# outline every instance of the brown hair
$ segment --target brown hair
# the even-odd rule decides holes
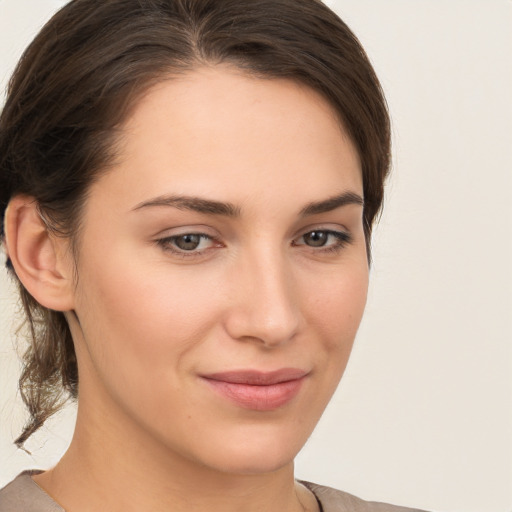
[[[127,116],[129,109],[147,88],[164,77],[185,72],[201,64],[230,63],[256,76],[288,78],[303,83],[324,95],[336,111],[358,150],[362,165],[364,197],[364,225],[369,257],[370,237],[373,222],[381,207],[384,182],[390,165],[390,129],[386,104],[377,78],[362,47],[355,36],[340,18],[318,0],[72,0],[48,22],[23,55],[9,84],[7,100],[0,117],[0,219],[2,225],[8,201],[16,194],[33,196],[50,230],[75,242],[80,232],[80,211],[91,183],[113,160],[116,130]],[[78,372],[72,338],[63,313],[46,309],[36,302],[17,279],[29,329],[30,345],[24,356],[25,366],[19,382],[22,397],[30,412],[30,419],[16,442],[20,447],[69,396],[76,398],[78,393]],[[14,275],[9,259],[7,265]]]

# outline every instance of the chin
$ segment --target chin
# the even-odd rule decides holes
[[[209,448],[201,452],[203,460],[209,459],[208,465],[215,467],[222,472],[242,474],[254,474],[271,473],[279,470],[288,465],[292,464],[295,457],[305,443],[309,434],[295,432],[291,433],[289,429],[246,428],[225,438],[215,446],[211,444]]]
[[[177,444],[171,440],[160,439],[166,444],[171,458],[178,454],[181,460],[186,460],[195,466],[226,474],[251,475],[272,473],[292,464],[295,457],[306,441],[309,433],[299,432],[283,425],[246,425],[222,429],[204,429],[201,435],[190,436],[183,443]]]
[[[244,450],[242,454],[240,450],[228,450],[219,461],[212,461],[209,465],[219,472],[232,474],[245,475],[253,475],[274,473],[293,463],[296,453],[287,452],[277,453],[271,451],[263,452],[260,450]]]

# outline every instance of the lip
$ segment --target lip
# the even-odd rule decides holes
[[[266,372],[255,370],[240,370],[221,372],[200,376],[214,391],[243,408],[259,411],[270,411],[282,407],[291,401],[299,392],[308,372],[294,368],[285,368],[274,371]]]

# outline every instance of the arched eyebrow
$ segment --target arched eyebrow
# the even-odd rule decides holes
[[[200,213],[217,215],[231,217],[240,217],[240,208],[228,202],[222,202],[191,196],[164,195],[166,196],[160,196],[139,204],[132,210],[137,210],[148,207],[168,206],[183,210],[195,211]]]
[[[364,206],[364,200],[359,194],[349,191],[347,191],[340,194],[321,201],[308,203],[305,207],[301,209],[300,214],[302,217],[329,212],[346,205],[353,204]]]
[[[132,209],[134,211],[149,207],[160,207],[164,206],[206,214],[223,216],[235,218],[240,217],[241,211],[240,207],[228,202],[223,202],[192,196],[170,195],[163,195],[140,203]],[[347,191],[340,194],[321,201],[311,202],[306,205],[300,210],[299,215],[303,217],[324,213],[328,212],[349,204],[355,204],[363,206],[364,202],[361,196],[351,191]]]

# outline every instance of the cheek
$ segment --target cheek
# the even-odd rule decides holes
[[[324,282],[322,287],[318,286],[316,295],[312,297],[307,309],[309,313],[306,321],[313,326],[317,333],[318,345],[316,353],[317,363],[317,368],[321,369],[319,377],[323,383],[319,386],[325,391],[326,399],[320,406],[325,407],[341,378],[348,362],[356,334],[360,324],[366,303],[368,284],[368,267],[364,261],[362,265],[352,265],[346,272],[340,272]]]
[[[311,295],[311,301],[307,309],[309,313],[309,321],[315,324],[323,333],[322,337],[328,349],[337,350],[355,337],[358,328],[366,305],[368,282],[368,270],[366,266],[361,265],[352,268],[345,272],[332,276],[324,282],[322,286],[317,287],[317,292]]]
[[[183,411],[182,417],[193,416],[193,390],[189,389],[190,381],[188,376],[192,370],[198,348],[210,335],[218,313],[205,284],[198,289],[199,280],[193,280],[184,273],[172,272],[168,265],[157,264],[153,265],[125,257],[119,257],[100,264],[90,259],[87,268],[81,269],[83,277],[81,288],[81,309],[78,313],[82,326],[85,347],[80,368],[87,377],[80,381],[90,396],[103,396],[106,404],[115,403],[120,411],[138,421],[147,422],[145,429],[169,433],[170,425],[175,423],[175,410]],[[180,429],[179,424],[171,429]]]
[[[183,357],[197,342],[203,338],[215,320],[216,314],[214,301],[209,300],[208,290],[204,287],[198,287],[196,282],[190,282],[186,275],[171,272],[166,265],[150,265],[128,257],[116,257],[107,262],[96,262],[90,257],[88,267],[81,269],[80,303],[78,313],[91,355],[97,359],[96,363],[106,367],[113,367],[112,362],[116,362],[114,370],[117,374],[125,373],[127,377],[140,373],[142,381],[147,381],[149,376],[161,377],[180,362]]]

